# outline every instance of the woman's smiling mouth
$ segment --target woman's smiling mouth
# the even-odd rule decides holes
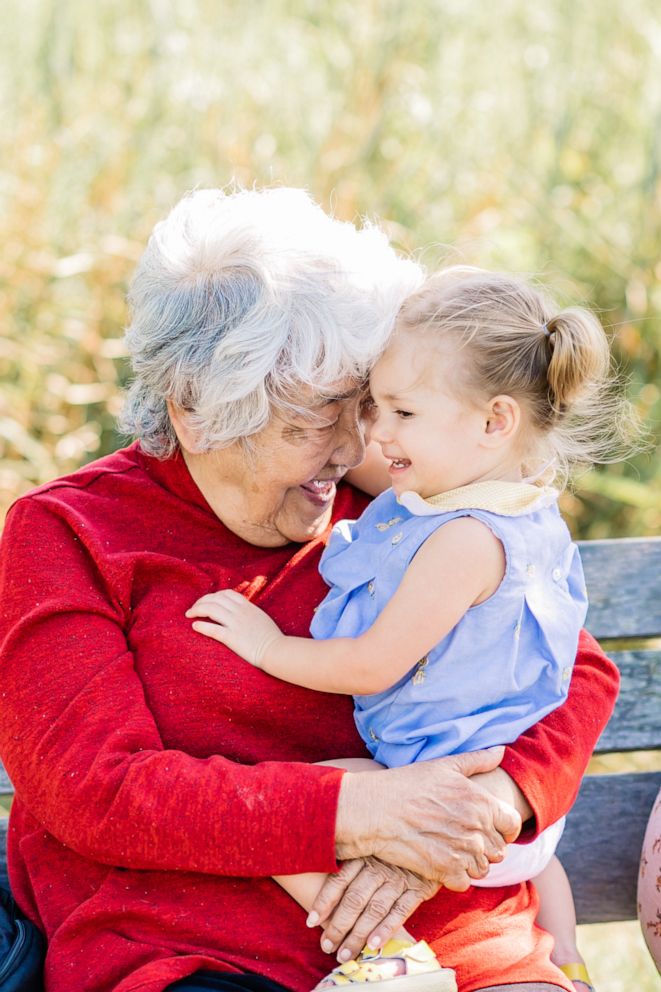
[[[304,491],[308,499],[320,506],[324,506],[332,502],[335,496],[336,490],[336,479],[330,479],[324,480],[318,479],[313,479],[308,482],[301,484],[300,488]]]

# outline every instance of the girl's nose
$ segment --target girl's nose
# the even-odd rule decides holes
[[[378,413],[370,426],[370,440],[373,440],[380,444],[388,443],[391,439],[389,435],[391,434],[387,427],[387,422],[385,417],[380,413]]]

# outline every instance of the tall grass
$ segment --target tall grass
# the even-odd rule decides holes
[[[153,223],[189,188],[237,181],[307,186],[322,203],[347,219],[366,214],[383,218],[400,249],[420,254],[430,266],[451,258],[533,274],[548,282],[565,299],[596,306],[613,335],[613,347],[629,378],[632,398],[658,438],[661,419],[659,364],[661,349],[661,13],[657,0],[546,1],[396,0],[112,0],[4,0],[0,49],[0,512],[24,490],[118,446],[113,424],[127,372],[121,342],[126,282]],[[563,506],[577,535],[592,537],[656,533],[661,527],[661,460],[655,455],[585,475]],[[584,934],[603,992],[657,987],[634,928],[612,927]]]
[[[472,0],[375,0],[358,5],[340,0],[223,0],[98,0],[5,0],[0,50],[0,237],[3,248],[0,266],[0,505],[6,505],[15,494],[117,446],[113,423],[125,374],[121,344],[126,280],[152,225],[187,188],[230,181],[304,185],[341,216],[379,215],[403,250],[421,253],[430,266],[449,258],[531,273],[551,283],[562,297],[595,306],[614,335],[614,349],[631,379],[630,394],[657,434],[661,419],[660,354],[661,116],[661,22],[657,0],[604,0],[597,5],[554,0],[538,6],[514,0],[488,5]],[[564,508],[577,535],[596,536],[654,533],[661,526],[661,461],[649,456],[584,476]]]

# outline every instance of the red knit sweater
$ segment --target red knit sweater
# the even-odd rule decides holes
[[[195,634],[183,613],[201,594],[224,587],[248,589],[288,634],[306,635],[313,609],[326,591],[316,571],[323,541],[272,549],[250,546],[227,530],[210,509],[179,457],[158,463],[134,445],[19,499],[8,516],[0,553],[1,718],[0,752],[17,790],[8,833],[10,877],[17,900],[48,935],[47,992],[156,992],[199,967],[259,972],[298,992],[306,992],[334,962],[318,950],[319,934],[304,927],[304,913],[269,877],[274,874],[334,870],[334,823],[341,772],[308,761],[365,754],[352,720],[352,699],[309,691],[268,677],[216,642]],[[414,915],[410,926],[431,940],[445,965],[457,968],[461,992],[498,982],[536,980],[564,982],[548,961],[548,939],[532,927],[537,898],[529,885],[473,890],[460,894],[443,891]],[[569,807],[594,743],[611,710],[617,688],[617,671],[585,634],[568,702],[507,749],[504,766],[528,796],[541,830]],[[357,516],[367,499],[346,485],[339,487],[334,517]]]

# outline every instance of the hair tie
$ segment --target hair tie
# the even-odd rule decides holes
[[[548,325],[545,321],[541,326],[541,329],[543,333],[544,333],[546,337],[550,337],[552,332],[549,330]]]

